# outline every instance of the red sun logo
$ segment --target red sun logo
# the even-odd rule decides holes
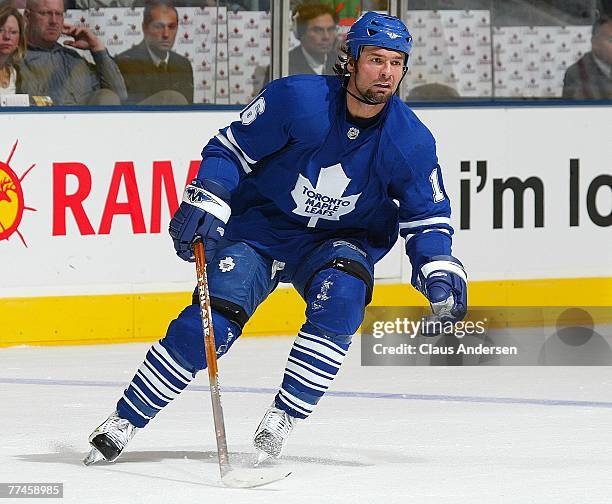
[[[20,224],[25,210],[34,211],[37,210],[26,206],[21,185],[23,180],[35,165],[31,165],[19,178],[9,165],[16,148],[18,141],[16,141],[12,149],[6,162],[0,162],[0,241],[4,240],[8,240],[11,235],[15,233],[19,236],[23,244],[27,247],[25,240],[18,228]]]

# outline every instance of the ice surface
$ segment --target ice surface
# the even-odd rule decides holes
[[[293,471],[289,478],[265,487],[248,490],[226,488],[220,483],[206,374],[202,372],[191,387],[134,438],[117,463],[84,468],[81,461],[88,449],[87,436],[112,410],[123,389],[143,359],[149,344],[64,347],[17,347],[0,350],[0,482],[64,482],[64,502],[93,503],[284,503],[471,503],[610,503],[612,498],[612,371],[607,367],[361,367],[359,342],[355,342],[333,387],[333,392],[324,397],[312,417],[295,428],[282,459],[271,466]],[[277,388],[293,338],[243,338],[220,362],[221,383],[230,457],[235,465],[247,465],[254,457],[249,441]]]

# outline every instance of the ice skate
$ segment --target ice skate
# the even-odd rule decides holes
[[[258,457],[256,465],[270,458],[278,458],[281,456],[285,442],[296,423],[297,419],[289,415],[284,411],[278,408],[273,405],[267,410],[254,435],[253,444],[257,451]]]
[[[93,431],[89,437],[89,442],[92,448],[88,455],[84,458],[83,463],[86,465],[91,465],[102,460],[109,462],[114,462],[121,454],[125,447],[132,438],[138,429],[127,420],[119,417],[115,410],[104,422]]]

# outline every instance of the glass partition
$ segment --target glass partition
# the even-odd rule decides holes
[[[24,58],[13,63],[19,77],[13,93],[29,95],[31,104],[60,106],[83,105],[170,105],[213,104],[227,105],[248,103],[262,87],[271,52],[271,2],[263,0],[229,1],[191,0],[66,0],[32,1],[26,9],[25,0],[15,0],[15,5],[22,8],[17,14],[27,25],[28,47]],[[25,28],[20,36],[25,38]],[[62,30],[64,24],[70,28]]]
[[[175,105],[207,104],[230,105],[248,103],[269,80],[272,51],[272,18],[284,1],[291,18],[285,20],[286,33],[274,51],[286,51],[288,58],[287,74],[306,73],[333,74],[333,66],[350,25],[364,10],[388,11],[399,4],[408,6],[403,16],[415,40],[401,94],[408,102],[429,101],[536,99],[612,99],[612,9],[608,0],[412,0],[405,2],[371,1],[205,0],[83,0],[48,0],[45,4],[32,0],[31,9],[25,8],[25,0],[14,0],[28,25],[29,47],[22,61],[14,57],[18,77],[13,88],[0,86],[0,94],[30,94],[30,103],[41,105]],[[62,22],[74,27],[66,34],[60,34]],[[71,49],[60,47],[67,40]]]
[[[612,43],[608,40],[597,52],[600,64],[594,63],[591,51],[591,36],[593,24],[598,18],[606,24],[600,33],[610,31],[605,37],[612,35],[612,24],[606,21],[607,10],[595,0],[410,0],[407,22],[415,40],[410,69],[405,85],[405,93],[409,101],[479,99],[491,100],[504,99],[612,99],[612,86],[605,84],[612,62]]]
[[[187,61],[192,68],[193,100],[188,103],[230,105],[248,103],[259,91],[265,79],[265,70],[269,64],[271,51],[271,18],[269,1],[207,1],[186,0],[174,2],[178,17],[176,30],[170,51]],[[105,40],[109,51],[116,61],[121,62],[121,55],[141,44],[147,39],[164,36],[149,32],[143,21],[145,7],[135,4],[127,7],[96,7],[69,13],[77,23],[87,25],[101,38]],[[171,75],[168,79],[170,85],[180,77]]]

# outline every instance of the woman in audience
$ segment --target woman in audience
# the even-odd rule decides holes
[[[26,49],[26,40],[23,17],[16,8],[9,5],[4,5],[0,7],[0,94],[14,94],[18,92],[19,84],[18,74],[15,66],[24,56]]]

